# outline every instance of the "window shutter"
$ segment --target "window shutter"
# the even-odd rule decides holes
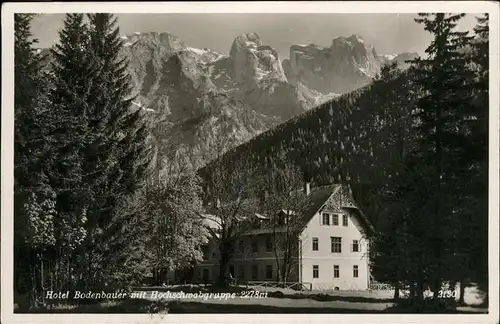
[[[354,244],[350,244],[350,252],[354,252],[353,245],[354,247]]]

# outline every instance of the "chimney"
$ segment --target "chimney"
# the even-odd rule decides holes
[[[305,182],[304,191],[305,194],[308,195],[310,194],[310,182],[306,181],[308,182]]]

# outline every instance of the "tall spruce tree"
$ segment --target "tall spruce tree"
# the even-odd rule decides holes
[[[58,212],[57,222],[58,258],[56,263],[58,280],[65,281],[60,283],[59,289],[74,289],[74,283],[73,277],[79,278],[78,272],[74,273],[76,266],[76,253],[87,233],[85,227],[87,219],[86,214],[91,201],[87,200],[89,189],[83,169],[83,162],[82,149],[88,141],[89,133],[87,125],[88,104],[91,86],[88,81],[94,72],[85,49],[88,43],[88,33],[84,20],[84,14],[67,14],[64,21],[64,25],[59,34],[60,41],[51,50],[53,58],[51,84],[52,88],[50,93],[51,107],[47,114],[52,121],[47,128],[47,140],[53,149],[48,158],[48,176],[57,196],[56,208]]]
[[[489,42],[488,13],[476,18],[478,23],[474,29],[475,37],[469,52],[472,60],[472,68],[475,74],[475,78],[472,85],[473,93],[472,103],[467,111],[466,123],[462,130],[467,136],[462,156],[462,160],[466,168],[466,173],[462,180],[463,184],[463,198],[460,202],[463,218],[460,236],[460,251],[463,258],[463,264],[460,279],[460,302],[463,302],[464,289],[470,279],[483,290],[487,292],[488,269],[488,164],[489,80]]]
[[[88,116],[88,125],[91,135],[89,143],[83,150],[85,156],[83,167],[85,174],[91,174],[87,180],[93,189],[90,194],[92,206],[89,212],[89,235],[86,246],[86,253],[89,263],[88,276],[95,278],[97,284],[102,284],[110,274],[106,267],[111,263],[104,259],[105,256],[112,257],[113,246],[108,241],[109,237],[108,228],[117,226],[113,222],[117,206],[141,188],[149,167],[150,157],[150,147],[146,142],[149,132],[149,127],[142,110],[131,110],[131,103],[133,99],[131,80],[127,72],[128,63],[119,53],[123,45],[116,22],[112,14],[89,14],[89,41],[87,51],[96,72],[89,81],[92,85]],[[98,273],[101,277],[95,277],[93,273]]]
[[[472,39],[467,32],[456,31],[457,22],[466,14],[439,14],[420,14],[415,21],[424,25],[424,29],[434,35],[434,39],[426,50],[428,58],[414,60],[415,83],[422,88],[423,94],[417,104],[416,118],[419,125],[415,129],[420,138],[416,153],[420,178],[415,190],[421,193],[418,197],[427,197],[422,203],[415,206],[414,213],[425,224],[427,229],[421,237],[426,248],[422,250],[420,269],[424,275],[418,278],[420,288],[425,284],[430,284],[437,299],[442,281],[450,276],[457,267],[457,229],[460,223],[459,215],[461,211],[454,206],[454,202],[461,197],[463,186],[461,182],[465,170],[463,162],[460,158],[463,154],[465,136],[460,131],[467,119],[464,113],[470,109],[472,73],[469,67],[469,59],[465,51]]]
[[[14,44],[15,84],[14,112],[15,116],[14,129],[14,257],[15,275],[14,286],[15,292],[23,294],[29,292],[31,298],[30,302],[34,303],[44,283],[43,263],[49,251],[54,245],[54,194],[43,171],[43,157],[48,149],[44,134],[46,119],[44,114],[47,107],[47,90],[45,77],[41,71],[41,63],[43,59],[35,48],[37,41],[33,36],[30,29],[30,25],[34,15],[28,14],[15,14],[14,19],[15,40]]]
[[[376,226],[379,232],[373,240],[370,258],[374,280],[391,284],[395,288],[394,299],[399,298],[399,289],[402,284],[409,285],[413,267],[411,238],[409,234],[408,191],[406,187],[411,180],[410,175],[411,170],[405,165],[411,147],[415,140],[411,130],[411,111],[416,100],[416,96],[409,82],[410,75],[407,71],[403,72],[394,63],[382,67],[380,76],[374,80],[373,112],[367,116],[364,122],[371,126],[367,136],[374,141],[369,153],[374,152],[373,157],[365,151],[360,151],[355,158],[361,172],[369,172],[375,181],[377,191],[371,194],[376,196],[381,206],[382,216]],[[370,163],[362,164],[368,159]],[[370,168],[362,167],[370,164]],[[363,179],[366,175],[361,174]]]

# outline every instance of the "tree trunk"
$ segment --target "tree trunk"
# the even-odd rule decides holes
[[[439,293],[441,290],[441,280],[437,279],[434,281],[433,294],[433,299],[436,300],[439,298]]]
[[[273,229],[273,249],[275,258],[276,266],[276,270],[277,282],[280,283],[282,279],[281,273],[280,260],[277,235],[277,234],[274,227]]]
[[[416,293],[415,288],[415,284],[412,280],[410,283],[409,292],[409,298],[412,300],[416,299],[415,298]]]
[[[421,276],[418,278],[416,290],[417,295],[416,296],[416,300],[418,304],[422,304],[424,297],[423,295],[424,291],[424,282],[422,277]]]
[[[221,252],[220,264],[219,273],[219,284],[223,286],[221,287],[227,288],[227,282],[226,277],[227,274],[228,260],[229,262],[226,250],[227,251],[224,247]]]
[[[283,263],[282,268],[282,274],[284,283],[286,283],[288,281],[287,266],[288,262],[289,264],[289,254],[288,250],[286,250],[285,250]],[[285,248],[287,249],[287,247]]]
[[[459,282],[460,287],[459,290],[459,299],[458,303],[463,305],[464,303],[464,296],[465,292],[466,280],[465,278],[461,278]]]
[[[399,283],[396,282],[394,286],[394,294],[393,298],[395,301],[399,300],[399,294],[400,292],[399,287]]]
[[[36,306],[36,282],[35,275],[36,277],[35,268],[31,263],[30,265],[30,271],[31,289],[30,298],[30,306]]]

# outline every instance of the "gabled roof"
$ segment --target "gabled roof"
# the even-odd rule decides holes
[[[330,185],[312,188],[309,195],[305,196],[306,201],[304,210],[301,214],[302,220],[302,227],[305,227],[318,211],[322,208],[332,194],[333,195],[337,190],[341,189],[339,183]]]
[[[314,217],[316,213],[321,212],[321,211],[330,197],[343,187],[339,184],[330,185],[313,188],[310,193],[306,198],[307,200],[303,214],[302,212],[303,217],[302,224],[302,230],[310,221]],[[342,205],[341,208],[346,209],[355,210],[359,220],[365,228],[370,235],[374,233],[374,229],[372,225],[368,219],[364,214],[358,207]],[[354,201],[352,194],[348,193],[349,198]]]
[[[309,195],[305,195],[304,191],[300,190],[293,193],[297,195],[297,199],[305,199],[303,210],[297,214],[295,211],[289,211],[284,209],[279,212],[284,213],[289,212],[293,215],[301,218],[297,224],[300,231],[304,229],[314,216],[324,208],[330,197],[339,191],[343,187],[339,184],[329,185],[311,188]],[[355,214],[360,222],[370,235],[374,233],[374,228],[368,219],[358,207],[350,205],[342,205],[341,208],[356,211]],[[204,223],[213,229],[221,228],[220,226],[216,215],[204,214]],[[271,224],[264,224],[264,227],[250,230],[244,235],[252,235],[264,233],[268,233],[270,229]],[[267,220],[270,216],[254,213],[250,217],[262,220]],[[354,201],[352,194],[348,193],[349,198]],[[247,217],[241,217],[241,220],[247,219]],[[274,230],[280,230],[278,227]]]
[[[367,232],[368,235],[373,235],[375,232],[375,230],[373,226],[369,220],[366,216],[362,211],[362,210],[358,208],[349,207],[345,207],[343,208],[355,210],[357,213],[359,217],[358,218],[368,231]]]
[[[280,210],[279,213],[286,213],[288,212],[295,217],[299,217],[301,218],[296,224],[298,230],[301,231],[309,222],[314,216],[319,209],[323,206],[330,196],[336,192],[340,187],[339,183],[325,186],[312,188],[309,195],[306,196],[303,190],[297,190],[292,192],[292,194],[296,195],[297,199],[305,199],[302,211],[297,214],[295,211],[284,209]],[[268,233],[272,230],[279,232],[281,231],[285,231],[286,226],[282,225],[272,229],[271,224],[266,224],[263,228],[253,229],[249,231],[246,235],[252,235]]]

